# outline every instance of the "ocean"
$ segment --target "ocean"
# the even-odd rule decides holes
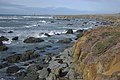
[[[0,36],[4,36],[8,38],[10,40],[8,41],[4,41],[2,42],[10,48],[6,51],[0,52],[1,53],[5,54],[3,55],[5,56],[9,54],[16,53],[16,54],[23,53],[27,50],[35,49],[37,48],[35,47],[40,48],[50,45],[53,47],[47,47],[44,52],[39,51],[41,50],[36,50],[40,55],[51,53],[55,53],[62,50],[66,47],[70,46],[70,44],[60,44],[56,42],[58,41],[65,38],[70,38],[74,41],[76,37],[76,35],[74,34],[64,34],[66,33],[68,29],[72,29],[74,32],[80,29],[88,29],[96,27],[95,25],[100,25],[100,21],[98,21],[94,19],[60,19],[55,19],[54,16],[38,16],[20,15],[1,15],[0,18]],[[24,39],[29,38],[27,37],[32,37],[41,38],[45,40],[44,42],[39,43],[29,44],[23,43]],[[20,38],[16,41],[13,41],[12,38],[17,36]],[[50,35],[52,37],[49,37],[45,35],[46,33]],[[9,31],[11,31],[14,33],[9,33]],[[3,57],[4,56],[0,56],[2,59]]]

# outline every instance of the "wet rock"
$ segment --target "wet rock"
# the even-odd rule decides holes
[[[17,72],[21,69],[17,66],[10,66],[12,67],[8,67],[6,71],[8,74],[12,74]]]
[[[51,56],[47,55],[46,55],[44,59],[44,62],[48,63],[52,60]]]
[[[0,43],[0,51],[4,51],[8,49],[8,47],[3,44],[1,40]]]
[[[42,70],[44,68],[42,67],[41,66],[36,64],[33,64],[31,65],[27,68],[27,72],[30,73],[35,73],[39,70]]]
[[[11,39],[13,40],[18,40],[18,36],[17,36],[13,38]]]
[[[0,51],[5,51],[9,48],[4,45],[0,45]]]
[[[0,41],[8,41],[9,39],[3,36],[1,36],[0,39]]]
[[[29,50],[27,51],[23,54],[22,55],[20,59],[22,61],[24,61],[32,59],[39,57],[39,54],[36,53],[35,50]]]
[[[60,68],[55,68],[51,70],[51,74],[52,73],[56,75],[56,77],[60,77],[62,72],[62,69]]]
[[[76,40],[83,36],[83,35],[84,34],[80,33],[76,35]]]
[[[38,78],[38,74],[36,73],[29,73],[24,77],[19,78],[16,80],[40,80]]]
[[[54,60],[61,64],[63,63],[63,59],[56,59]]]
[[[78,33],[83,33],[84,31],[85,30],[80,30],[82,29],[75,31]]]
[[[52,36],[47,33],[46,33],[43,35],[50,37]]]
[[[56,43],[63,43],[67,44],[71,42],[73,40],[70,38],[66,38],[62,40],[60,40]]]
[[[15,55],[8,56],[5,60],[9,62],[10,63],[14,63],[20,61],[20,59],[22,55],[20,54],[13,54]]]
[[[69,30],[65,33],[68,34],[73,34],[73,30],[71,29],[67,29]]]
[[[13,31],[9,31],[8,33],[13,33]]]
[[[57,80],[57,78],[55,74],[51,73],[50,73],[48,77],[47,76],[46,80]]]
[[[44,68],[36,73],[40,74],[39,75],[39,79],[43,79],[47,77],[48,77],[49,73],[48,69],[46,68]]]
[[[55,23],[55,21],[50,21],[51,23]]]
[[[0,63],[0,69],[4,68],[10,65],[6,62],[2,62],[4,63]]]
[[[27,73],[24,71],[19,71],[14,75],[18,78],[22,77],[22,78],[26,76]]]
[[[25,38],[24,43],[37,43],[45,41],[44,40],[40,38],[30,37],[26,39]]]

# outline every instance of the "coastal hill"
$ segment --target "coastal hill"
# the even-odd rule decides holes
[[[120,27],[101,27],[94,29],[90,31],[85,32],[83,36],[80,38],[78,40],[75,44],[74,46],[73,57],[73,62],[75,65],[75,69],[76,73],[77,73],[81,76],[83,76],[83,80],[120,80]]]

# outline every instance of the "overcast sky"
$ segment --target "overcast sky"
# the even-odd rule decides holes
[[[120,13],[120,0],[0,0],[0,14],[54,14],[52,15],[57,14],[99,14],[104,13],[102,14],[111,13]]]

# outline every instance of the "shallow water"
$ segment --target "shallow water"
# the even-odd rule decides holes
[[[8,40],[10,41],[4,41],[3,43],[7,45],[10,48],[7,51],[1,52],[0,53],[2,53],[5,55],[3,56],[10,54],[14,52],[19,53],[24,53],[24,51],[34,49],[37,47],[39,48],[43,47],[47,45],[51,45],[52,47],[45,48],[45,52],[41,52],[40,50],[36,50],[38,53],[42,55],[46,53],[52,53],[56,51],[57,52],[61,50],[70,45],[55,43],[59,40],[66,38],[72,38],[74,42],[74,40],[76,37],[76,35],[74,34],[65,34],[68,29],[73,29],[74,33],[76,30],[83,29],[88,29],[96,27],[95,25],[102,25],[99,23],[97,23],[101,21],[97,21],[94,19],[88,20],[90,19],[72,19],[66,20],[60,19],[62,20],[55,19],[51,16],[0,16],[0,36],[4,36],[10,39]],[[41,43],[29,44],[22,43],[24,42],[22,41],[28,37],[34,37],[43,38],[45,41]],[[16,36],[20,37],[18,41],[12,41],[12,38]],[[50,37],[48,37],[43,34],[47,33],[52,36]],[[9,31],[13,31],[13,33],[8,33]],[[3,58],[2,54],[0,57]],[[56,34],[60,34],[61,35],[56,35]],[[85,23],[87,24],[84,24]]]

